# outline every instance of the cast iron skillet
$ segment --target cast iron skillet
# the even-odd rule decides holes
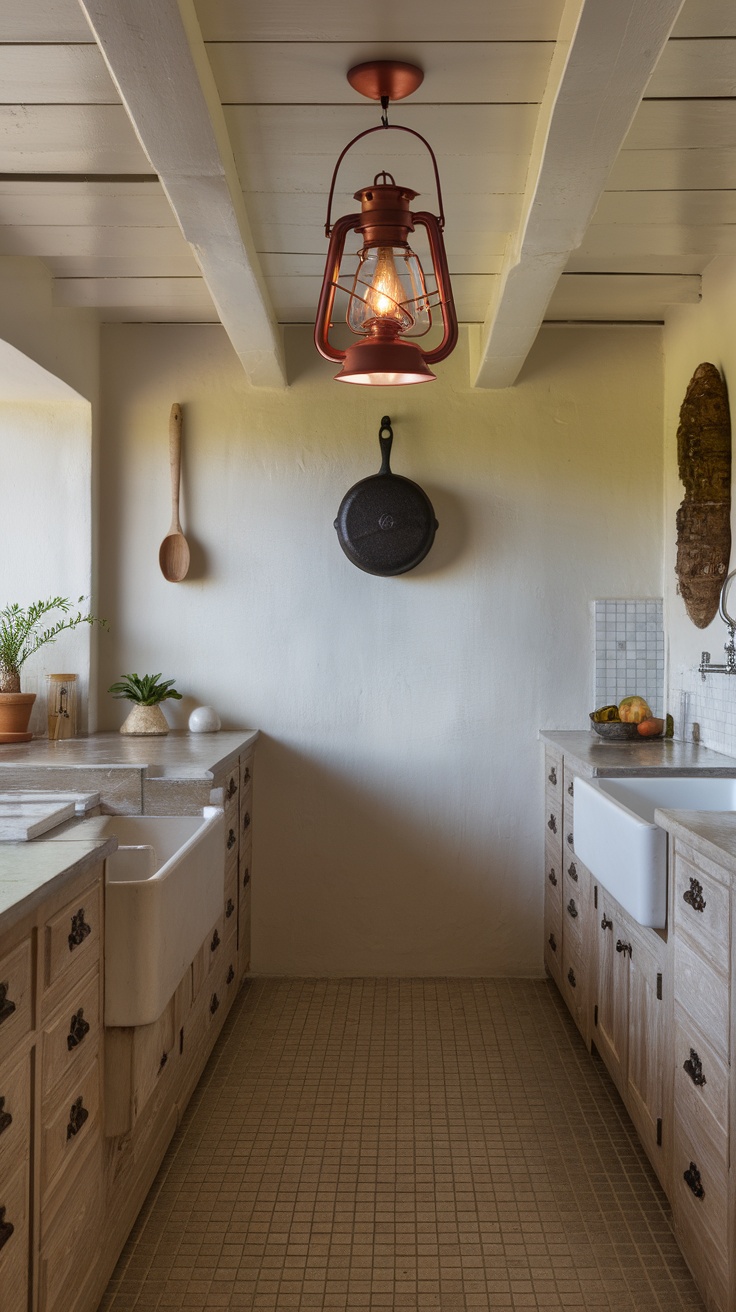
[[[407,478],[393,474],[390,469],[390,457],[393,435],[389,416],[384,416],[379,430],[379,441],[382,453],[382,465],[379,473],[362,479],[348,491],[342,501],[334,524],[340,545],[350,561],[363,571],[380,576],[395,576],[409,571],[422,561],[431,548],[438,525],[431,502],[422,488]]]

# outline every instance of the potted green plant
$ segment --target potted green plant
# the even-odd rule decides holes
[[[106,621],[80,611],[75,615],[71,614],[72,602],[67,598],[57,596],[35,602],[24,608],[15,602],[0,610],[0,742],[27,741],[33,736],[27,729],[36,694],[21,692],[21,670],[27,660],[42,647],[56,640],[60,632],[73,630],[83,624],[97,624],[106,625]],[[47,615],[54,611],[61,611],[64,617],[44,627]],[[77,605],[85,598],[79,597]]]
[[[132,709],[120,729],[120,733],[135,736],[163,735],[169,732],[169,726],[161,708],[161,703],[168,699],[181,700],[182,695],[173,688],[174,679],[161,681],[161,674],[139,676],[137,673],[122,675],[119,681],[110,686],[108,690],[115,698],[128,700],[133,703]]]

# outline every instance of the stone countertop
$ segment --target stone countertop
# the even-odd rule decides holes
[[[117,840],[113,838],[93,841],[80,840],[61,843],[42,840],[28,843],[8,844],[0,848],[0,932],[4,932],[68,880],[95,866],[116,848]]]
[[[589,730],[542,730],[539,735],[543,741],[577,762],[583,774],[590,776],[623,777],[630,774],[669,775],[688,775],[696,773],[714,776],[736,776],[736,759],[699,745],[664,738],[621,742],[605,742]]]
[[[658,809],[655,812],[655,822],[673,837],[685,842],[727,870],[732,876],[736,876],[736,812],[710,812]]]
[[[135,737],[111,733],[100,733],[87,737],[52,742],[42,738],[23,744],[0,744],[0,791],[3,785],[3,770],[38,769],[58,767],[73,768],[140,769],[144,778],[180,780],[205,779],[231,767],[240,753],[254,745],[259,735],[259,730],[242,730],[193,735],[186,731],[173,731],[162,737]]]

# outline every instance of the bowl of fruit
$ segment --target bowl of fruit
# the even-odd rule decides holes
[[[590,714],[591,727],[596,734],[606,741],[630,741],[639,738],[661,737],[665,727],[664,721],[653,716],[647,703],[642,697],[631,696],[623,699],[618,706],[608,705],[600,708]]]

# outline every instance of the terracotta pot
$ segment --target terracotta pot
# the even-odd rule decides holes
[[[11,742],[30,741],[33,735],[27,730],[33,705],[36,699],[36,693],[25,694],[20,692],[14,693],[0,693],[0,742]]]
[[[132,736],[163,736],[169,732],[169,726],[160,705],[149,706],[134,704],[129,714],[120,729],[121,734]]]

